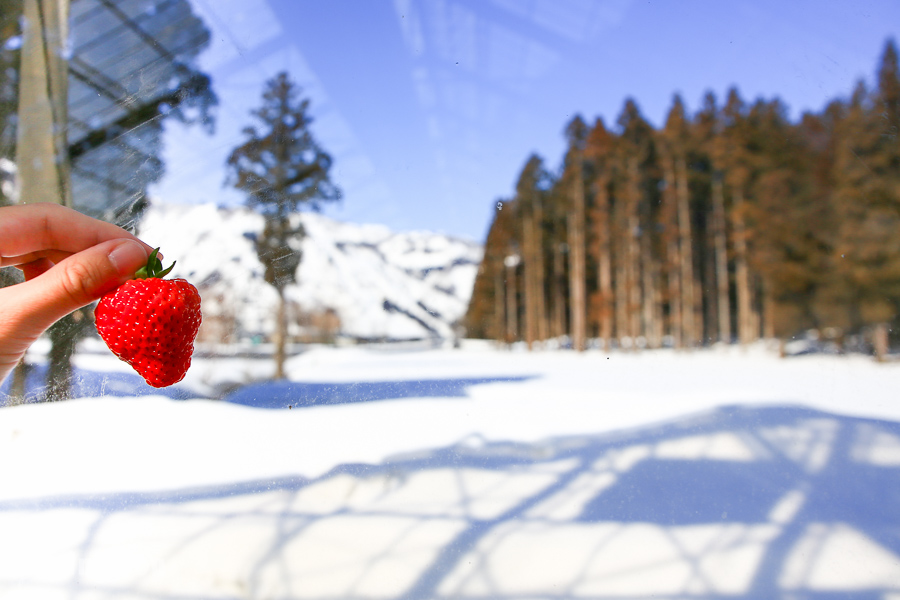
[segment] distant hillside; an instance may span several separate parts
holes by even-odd
[[[288,287],[290,334],[300,341],[339,337],[363,340],[449,339],[454,336],[454,325],[465,314],[482,254],[481,245],[428,232],[395,233],[383,226],[342,223],[316,214],[298,215],[308,235],[302,244],[303,259],[298,272],[298,285]],[[140,224],[140,236],[150,244],[161,247],[166,263],[177,261],[172,276],[187,278],[201,290],[205,325],[200,337],[208,341],[229,341],[266,337],[273,329],[273,316],[277,298],[275,290],[266,283],[252,242],[263,227],[263,217],[244,208],[219,208],[211,204],[188,206],[159,204],[151,207]]]

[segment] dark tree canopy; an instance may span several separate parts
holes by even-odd
[[[287,326],[285,310],[285,288],[296,281],[297,271],[302,259],[300,244],[305,232],[297,214],[302,209],[319,210],[322,203],[341,199],[341,190],[328,178],[333,159],[318,144],[310,130],[309,99],[300,98],[302,92],[283,71],[267,83],[262,98],[262,106],[251,113],[258,123],[244,128],[245,142],[233,150],[227,161],[230,184],[247,194],[247,205],[264,216],[266,225],[256,241],[257,254],[264,269],[264,279],[278,291],[279,303],[274,335],[275,347],[276,379],[284,376],[285,345],[287,340]]]
[[[243,132],[247,139],[242,145],[234,149],[228,160],[233,185],[247,194],[247,204],[268,217],[283,218],[304,208],[318,211],[323,203],[341,199],[341,190],[330,181],[329,174],[333,159],[319,145],[308,128],[313,119],[308,115],[310,99],[297,99],[303,90],[293,84],[286,73],[281,73],[267,83],[261,107],[251,112],[260,124],[246,127]]]

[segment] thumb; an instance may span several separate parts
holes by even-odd
[[[123,238],[102,243],[66,258],[36,278],[16,286],[18,310],[23,314],[22,324],[29,328],[36,328],[39,333],[67,314],[86,305],[119,286],[133,276],[136,271],[147,262],[148,253],[144,246],[137,241]]]

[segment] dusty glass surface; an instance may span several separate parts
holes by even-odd
[[[880,1],[647,3],[630,0],[0,0],[0,227],[11,205],[51,200],[135,232],[200,291],[203,317],[189,371],[174,385],[155,389],[111,353],[95,329],[93,304],[66,316],[35,343],[0,388],[0,596],[12,598],[553,598],[892,597],[900,593],[900,419],[896,328],[900,303],[900,79],[896,44],[900,5]],[[23,274],[0,268],[0,312],[13,309]],[[0,313],[0,359],[8,341]]]

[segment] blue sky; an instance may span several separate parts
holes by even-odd
[[[243,196],[224,185],[226,156],[242,139],[240,129],[250,122],[249,111],[258,104],[264,81],[286,69],[311,100],[314,135],[335,160],[332,176],[345,192],[342,204],[325,209],[325,214],[345,221],[381,223],[398,230],[426,229],[482,241],[498,199],[510,196],[519,171],[531,152],[537,152],[555,169],[563,152],[562,129],[575,113],[614,123],[627,96],[634,98],[649,121],[660,125],[677,91],[693,113],[708,89],[721,98],[734,85],[745,99],[780,96],[795,117],[805,110],[820,110],[829,99],[848,95],[859,78],[870,82],[887,37],[900,38],[900,2],[893,0],[669,0],[191,0],[212,31],[212,45],[199,59],[220,98],[215,135],[173,124],[166,126],[167,176],[150,191],[158,202],[241,204]]]

